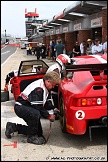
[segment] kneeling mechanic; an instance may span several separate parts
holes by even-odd
[[[51,98],[51,89],[53,88],[60,83],[60,77],[58,73],[54,71],[53,71],[45,74],[43,78],[35,81],[28,85],[21,94],[20,94],[15,103],[14,110],[17,116],[23,119],[27,124],[27,126],[25,125],[8,122],[7,121],[5,134],[7,138],[11,138],[12,137],[11,134],[15,132],[18,132],[18,134],[22,134],[27,135],[27,142],[30,143],[36,144],[38,145],[45,144],[45,139],[43,135],[43,132],[40,120],[41,118],[42,117],[51,121],[55,120],[54,119],[54,115],[50,115],[49,110],[55,109],[55,108],[52,103]]]

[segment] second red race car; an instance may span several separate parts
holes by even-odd
[[[60,120],[61,128],[63,132],[67,132],[71,134],[80,135],[84,135],[87,130],[88,127],[89,129],[90,140],[92,140],[91,131],[92,128],[107,127],[107,55],[89,55],[87,56],[80,56],[72,58],[73,62],[73,65],[70,65],[66,66],[66,73],[67,71],[69,77],[66,77],[62,80],[58,90],[59,109],[61,114],[60,115]]]

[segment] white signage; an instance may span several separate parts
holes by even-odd
[[[59,29],[57,29],[56,32],[56,34],[59,34]]]
[[[64,27],[63,30],[63,32],[68,32],[68,27]]]
[[[81,23],[76,24],[74,26],[74,30],[80,30],[81,28]]]
[[[55,32],[52,30],[49,32],[52,34]]]
[[[98,18],[91,20],[91,27],[103,26],[102,25],[102,17],[101,17],[99,18]]]

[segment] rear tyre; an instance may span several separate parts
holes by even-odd
[[[9,101],[9,91],[7,91],[1,90],[1,102]]]
[[[62,96],[61,96],[59,101],[60,107],[60,115],[61,113],[60,118],[60,123],[61,129],[63,133],[67,133],[66,128],[66,120],[64,108],[64,102]]]

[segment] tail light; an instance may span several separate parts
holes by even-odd
[[[86,98],[74,99],[74,105],[77,106],[95,106],[106,105],[107,103],[107,98],[105,97],[99,97],[101,98],[97,97],[99,98]]]

